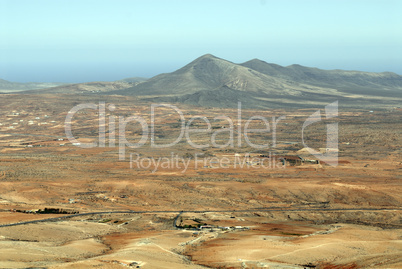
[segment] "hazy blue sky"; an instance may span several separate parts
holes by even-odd
[[[200,56],[207,53],[238,63],[255,58],[282,65],[298,64],[326,69],[350,69],[368,71],[390,71],[402,74],[402,1],[380,0],[228,0],[176,0],[137,0],[94,1],[90,0],[0,0],[0,78],[18,82],[38,81],[80,82],[100,80],[108,81],[137,76],[150,77],[162,72],[171,72]]]

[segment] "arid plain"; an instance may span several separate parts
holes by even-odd
[[[244,130],[245,123],[253,116],[260,116],[271,120],[271,132],[250,134],[248,138],[255,144],[269,143],[270,148],[257,150],[247,144],[243,132],[234,132],[234,147],[196,149],[188,143],[188,139],[197,144],[211,143],[211,134],[193,133],[168,148],[155,148],[150,145],[172,143],[180,134],[181,121],[177,112],[168,107],[155,107],[154,122],[155,137],[135,149],[127,147],[124,155],[119,144],[122,133],[130,143],[139,142],[145,132],[137,122],[128,123],[123,133],[119,131],[121,117],[138,116],[146,121],[150,131],[152,103],[130,96],[105,96],[94,94],[68,95],[44,94],[4,94],[0,100],[0,268],[212,268],[402,268],[401,178],[402,174],[402,112],[401,108],[365,109],[340,109],[337,119],[339,130],[339,161],[336,167],[324,162],[314,163],[314,157],[305,150],[302,141],[302,126],[309,116],[323,107],[252,110],[243,109],[241,115],[233,108],[206,108],[173,103],[182,112],[187,124],[192,117],[201,116],[210,120],[212,131],[222,131],[214,137],[220,146],[229,141],[227,120],[213,120],[222,115],[233,120],[237,130]],[[71,118],[72,133],[80,143],[99,142],[99,125],[104,132],[105,147],[82,148],[66,139],[65,122],[70,110],[79,104],[93,104],[97,107],[104,102],[106,108],[104,113],[98,109],[82,109]],[[304,142],[314,149],[326,149],[326,124],[331,121],[324,120],[304,129]],[[294,163],[272,158],[272,156],[301,156],[310,162]],[[206,121],[199,118],[192,122],[194,129],[206,128]],[[272,117],[286,116],[276,125],[274,138]],[[262,121],[253,120],[248,128],[262,128]],[[155,166],[150,160],[165,160],[165,165]],[[106,119],[105,124],[98,122],[101,115]],[[271,158],[261,157],[271,153]]]

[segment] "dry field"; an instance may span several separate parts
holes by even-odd
[[[168,148],[154,148],[150,143],[163,144],[173,143],[180,134],[181,121],[178,112],[168,107],[155,107],[155,137],[136,149],[127,147],[124,153],[118,143],[140,143],[144,132],[138,118],[127,125],[124,131],[127,141],[122,140],[122,117],[138,116],[147,123],[147,130],[151,130],[151,104],[133,97],[90,95],[30,95],[8,94],[0,98],[0,268],[282,268],[402,268],[402,224],[401,217],[402,187],[402,111],[398,109],[370,110],[343,110],[340,103],[339,117],[330,121],[326,120],[306,128],[303,136],[307,145],[316,149],[326,148],[326,123],[339,123],[339,164],[335,167],[325,163],[294,165],[259,158],[261,154],[301,156],[315,159],[303,149],[301,129],[306,119],[318,109],[258,110],[242,110],[241,116],[236,109],[201,108],[175,104],[188,124],[196,130],[208,127],[206,121],[198,118],[191,123],[190,118],[196,116],[206,117],[211,123],[211,130],[220,132],[214,138],[220,146],[230,141],[228,118],[234,120],[233,147],[195,149],[184,135],[180,142]],[[84,103],[102,104],[106,105],[104,110],[86,108],[76,113],[72,119],[72,133],[80,143],[105,142],[104,147],[80,148],[65,138],[65,118],[73,107]],[[250,141],[255,144],[270,143],[267,150],[257,150],[246,143],[244,132],[238,132],[252,116],[261,116],[269,120],[271,133],[250,133]],[[212,144],[210,133],[190,133],[190,140],[197,144]],[[260,120],[250,120],[249,128],[265,128]],[[276,124],[276,137],[272,136],[273,122],[281,116],[287,116]],[[99,126],[105,133],[99,141]],[[225,115],[227,120],[213,118]],[[98,121],[105,116],[105,124]],[[151,160],[160,160],[159,166]]]

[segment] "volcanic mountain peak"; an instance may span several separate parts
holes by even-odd
[[[255,71],[214,56],[210,54],[206,54],[196,59],[178,70],[171,73],[161,74],[152,78],[147,81],[136,86],[119,92],[124,95],[177,95],[194,93],[203,90],[209,90],[218,89],[225,85],[237,90],[248,90],[255,91],[261,88],[265,84],[259,76],[267,77]],[[251,89],[246,85],[252,85]]]
[[[235,64],[226,60],[217,57],[211,54],[206,54],[198,58],[176,71],[171,74],[180,74],[186,72],[205,72],[213,73],[219,71],[223,68],[224,69],[231,68],[232,70]]]
[[[215,55],[207,53],[208,54],[205,54],[197,58],[196,61],[198,59],[209,58],[218,59],[222,59],[220,58],[215,56]]]

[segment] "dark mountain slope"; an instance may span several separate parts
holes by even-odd
[[[226,86],[222,86],[222,87],[218,89],[208,90],[202,90],[195,93],[187,94],[181,96],[171,97],[165,97],[155,98],[149,99],[153,101],[166,102],[181,103],[198,106],[209,107],[232,108],[237,108],[240,101],[243,108],[256,108],[263,109],[272,108],[278,106],[261,99],[260,98],[268,97],[264,94],[250,92],[252,93],[232,89]]]

